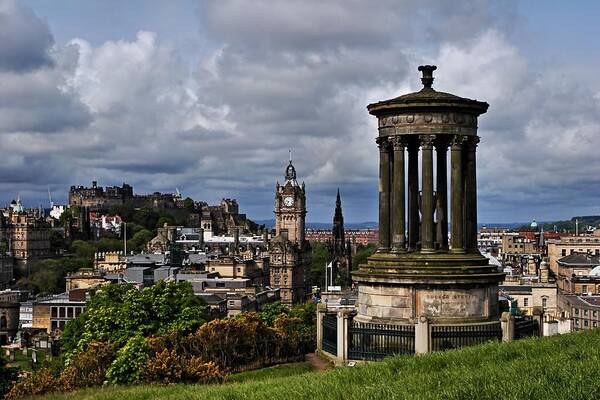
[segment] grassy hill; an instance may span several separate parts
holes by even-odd
[[[336,369],[322,373],[307,372],[307,367],[275,370],[280,372],[255,372],[236,378],[235,382],[211,386],[191,385],[115,387],[75,392],[71,394],[46,396],[44,400],[89,399],[97,400],[112,399],[167,399],[171,400],[212,399],[361,399],[575,399],[600,399],[600,330],[545,338],[533,338],[507,344],[492,343],[460,350],[436,353],[418,357],[394,357],[378,363]]]

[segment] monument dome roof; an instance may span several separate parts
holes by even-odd
[[[489,107],[488,103],[461,97],[449,93],[436,91],[432,88],[433,80],[433,72],[438,67],[431,65],[419,66],[418,70],[422,72],[423,76],[421,79],[424,87],[419,91],[402,95],[391,99],[370,104],[367,108],[370,114],[377,115],[401,109],[410,109],[414,111],[415,108],[452,108],[463,109],[467,108],[469,112],[479,115],[485,113]]]

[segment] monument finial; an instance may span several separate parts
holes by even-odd
[[[422,72],[422,76],[421,80],[424,87],[425,88],[432,88],[433,81],[434,81],[433,75],[433,71],[434,71],[438,68],[434,65],[422,65],[418,67],[418,70]]]

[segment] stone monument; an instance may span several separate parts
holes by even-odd
[[[418,68],[422,73],[423,88],[419,91],[369,105],[368,112],[378,118],[380,165],[379,196],[379,248],[353,275],[358,284],[358,312],[354,321],[390,324],[414,324],[425,317],[430,323],[444,325],[497,323],[499,319],[497,286],[504,276],[477,250],[477,204],[476,175],[477,119],[489,109],[487,103],[436,91],[432,87],[434,66],[425,65]],[[450,242],[447,236],[450,221]]]

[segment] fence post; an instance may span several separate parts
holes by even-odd
[[[326,304],[320,303],[317,306],[317,350],[318,352],[322,352],[323,348],[323,321],[325,314],[327,310]]]
[[[503,312],[501,316],[502,340],[503,342],[507,342],[514,341],[515,333],[515,321],[514,316],[507,312]]]
[[[420,316],[417,322],[415,329],[415,354],[421,354],[428,353],[430,349],[430,343],[429,322],[426,316]]]
[[[537,336],[543,336],[543,311],[539,308],[534,308],[532,313],[533,319],[533,321],[537,321],[537,328],[538,326]]]

